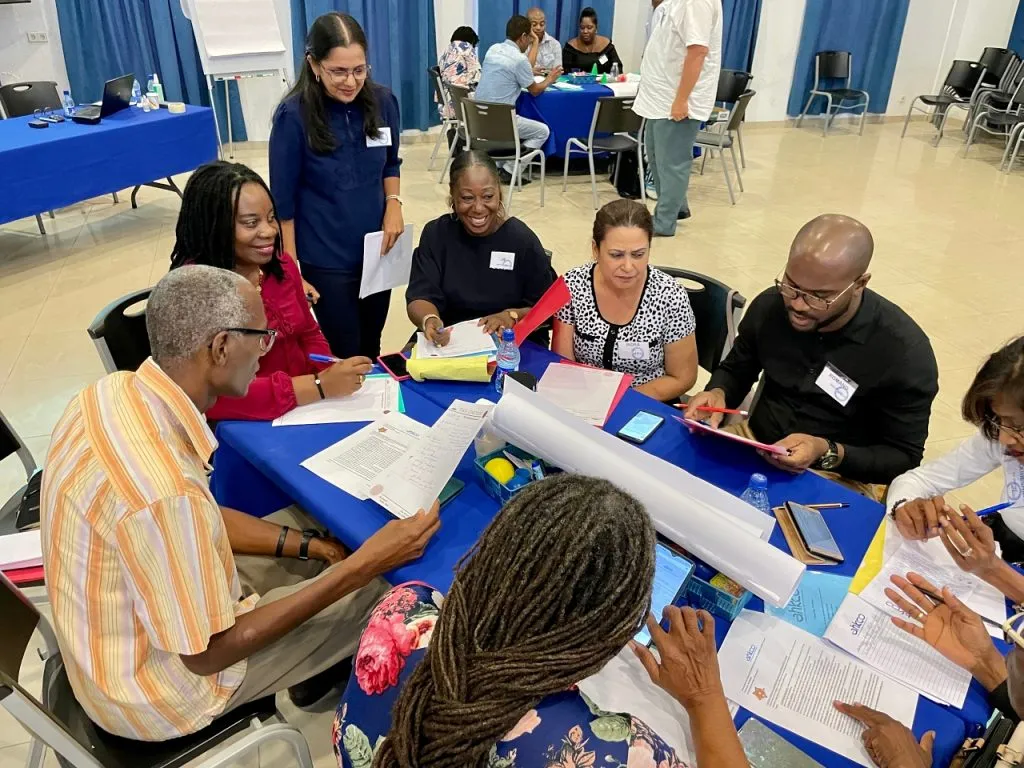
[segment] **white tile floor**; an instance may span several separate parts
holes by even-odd
[[[803,222],[824,211],[857,216],[871,228],[876,240],[872,287],[903,306],[929,333],[940,366],[940,393],[933,409],[926,458],[940,456],[972,431],[959,417],[959,400],[983,357],[1024,328],[1015,308],[1024,280],[1019,235],[1024,199],[1024,170],[1005,176],[996,170],[1002,148],[993,143],[978,145],[965,160],[955,131],[938,149],[931,146],[929,126],[916,122],[901,143],[898,124],[870,124],[862,138],[840,128],[823,140],[813,122],[802,130],[780,125],[750,125],[744,130],[748,164],[743,176],[747,191],[731,207],[717,161],[710,163],[705,177],[694,177],[689,198],[694,215],[673,239],[655,241],[653,263],[681,266],[715,276],[750,297],[769,285],[784,263],[792,237]],[[103,372],[85,329],[100,307],[130,291],[151,285],[166,271],[179,203],[171,193],[143,188],[138,211],[101,197],[58,211],[44,238],[37,235],[33,219],[0,226],[0,406],[41,462],[53,426],[71,395]],[[590,258],[589,233],[594,218],[588,181],[571,177],[568,194],[560,194],[560,179],[549,175],[545,208],[539,207],[538,182],[516,195],[513,213],[527,222],[553,252],[559,272]],[[431,145],[404,146],[403,188],[406,220],[419,227],[444,212],[447,190],[426,167]],[[305,732],[319,766],[333,766],[330,744],[331,701],[319,715],[297,711],[285,700],[286,715]],[[27,751],[27,734],[0,713],[0,768],[21,766]],[[400,291],[395,293],[385,336],[385,349],[400,347],[411,330]],[[1002,482],[993,474],[955,496],[978,507],[996,499]],[[237,159],[267,174],[266,146],[240,146]],[[0,497],[6,498],[19,480],[20,465],[10,460],[0,465]],[[614,190],[604,181],[599,186],[602,203],[614,199]],[[26,664],[26,677],[38,679],[38,664]]]

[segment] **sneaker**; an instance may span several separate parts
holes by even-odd
[[[658,195],[655,187],[653,183],[649,182],[646,185],[646,196],[651,199],[656,200],[658,199]]]
[[[688,208],[682,210],[678,213],[677,220],[682,221],[690,218],[692,214]]]

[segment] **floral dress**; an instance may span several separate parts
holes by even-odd
[[[481,65],[475,47],[466,41],[454,41],[441,54],[438,64],[442,80],[447,85],[457,85],[474,89],[481,78]],[[453,109],[448,105],[437,105],[442,118],[451,119],[455,117]]]
[[[392,588],[375,608],[360,641],[351,678],[337,710],[332,731],[332,740],[340,768],[370,768],[375,754],[391,726],[390,714],[404,683],[425,654],[444,597],[425,584],[411,583]],[[517,725],[490,749],[489,768],[688,768],[670,747],[642,721],[629,715],[602,711],[577,688],[548,696],[522,717]]]

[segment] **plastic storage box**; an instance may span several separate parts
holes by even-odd
[[[735,619],[753,594],[722,574],[715,574],[708,582],[695,573],[689,579],[686,589],[686,598],[693,607],[701,608],[716,616],[731,620]]]

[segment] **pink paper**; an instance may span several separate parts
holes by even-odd
[[[720,437],[739,443],[770,453],[778,455],[788,455],[788,450],[782,447],[767,444],[739,436],[723,430],[711,427],[701,422],[684,418],[679,416],[672,416],[678,421],[682,423],[691,429]]]

